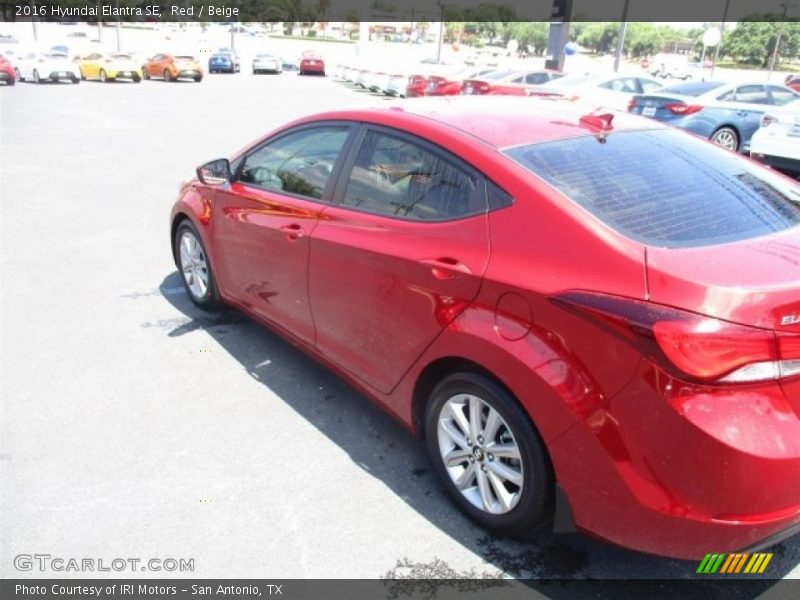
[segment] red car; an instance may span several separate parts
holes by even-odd
[[[545,84],[563,76],[563,74],[557,71],[542,69],[537,69],[528,71],[516,69],[498,69],[479,78],[472,78],[464,80],[460,93],[470,95],[483,95],[487,94],[504,95],[526,95],[518,92],[520,89],[524,90],[523,86],[533,86]]]
[[[785,83],[786,86],[796,91],[800,92],[800,75],[791,75],[786,78]]]
[[[439,96],[456,95],[460,93],[462,86],[464,80],[485,75],[496,70],[496,67],[468,67],[446,74],[432,75],[428,77],[425,89],[424,94],[430,96]]]
[[[425,95],[428,83],[428,75],[424,74],[414,74],[409,76],[406,88],[406,97],[409,98],[420,97]]]
[[[0,82],[2,82],[7,86],[11,86],[15,85],[16,81],[16,74],[14,68],[8,60],[4,57],[0,55]]]
[[[208,162],[182,189],[171,213],[171,247],[189,296],[201,308],[230,304],[302,347],[425,439],[434,469],[459,508],[492,532],[523,537],[552,522],[637,550],[684,558],[763,547],[800,530],[800,276],[795,264],[800,253],[800,187],[796,182],[716,146],[651,120],[623,114],[582,113],[581,106],[529,98],[451,98],[423,99],[400,108],[341,110],[300,119],[265,136],[231,158]]]
[[[325,65],[324,61],[319,53],[312,51],[307,51],[303,53],[299,62],[299,75],[315,74],[325,76]]]

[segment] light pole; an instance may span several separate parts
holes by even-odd
[[[795,7],[795,4],[789,4],[788,0],[785,0],[781,5],[783,8],[782,19],[778,27],[775,45],[769,64],[769,69],[767,81],[770,81],[772,76],[775,65],[777,60],[784,22],[786,18],[787,12],[789,7]]]
[[[629,6],[629,0],[625,0],[622,18],[618,34],[618,39],[614,64],[614,71],[618,73],[621,61],[621,57],[624,49],[624,41],[627,25],[627,18]]]
[[[710,79],[713,79],[716,64],[718,60],[723,36],[724,38],[724,32],[730,0],[726,0],[725,8],[723,14],[722,20],[720,28],[720,41],[717,45],[715,49],[715,53],[713,61],[710,75]],[[702,62],[701,64],[701,70],[702,68]]]
[[[439,33],[437,51],[437,64],[441,64],[441,57],[443,40],[444,30],[444,11],[445,7],[443,1],[444,0],[436,0],[436,4],[440,9],[440,14]]]
[[[32,24],[34,40],[38,42],[38,25],[37,20],[35,14],[36,14],[35,9],[35,0],[31,0],[30,4],[32,11],[32,16],[31,20]]]
[[[116,26],[116,46],[117,52],[121,52],[121,22],[117,19]],[[119,8],[119,0],[116,0],[116,6],[118,18],[120,13]]]

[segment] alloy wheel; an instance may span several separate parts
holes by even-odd
[[[714,143],[732,151],[736,151],[738,146],[738,140],[736,135],[730,128],[723,128],[716,132],[712,138]]]
[[[180,237],[179,248],[180,265],[186,284],[194,298],[199,300],[204,298],[208,292],[209,282],[209,272],[207,260],[204,252],[200,244],[194,234],[189,231],[184,231]]]
[[[525,484],[520,449],[510,428],[499,412],[477,396],[469,394],[458,394],[447,400],[440,411],[437,430],[439,451],[446,470],[453,483],[468,502],[478,509],[491,514],[505,514],[512,510],[519,502]]]

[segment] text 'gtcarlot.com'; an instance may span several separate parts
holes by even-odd
[[[145,559],[139,558],[115,558],[111,559],[95,558],[74,558],[54,557],[49,554],[19,554],[14,557],[14,565],[17,570],[22,571],[87,572],[106,572],[143,571],[166,572],[194,572],[194,559],[154,558]]]

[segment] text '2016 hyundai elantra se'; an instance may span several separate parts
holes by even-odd
[[[552,523],[573,523],[577,530],[633,549],[685,558],[760,547],[798,532],[800,520],[800,185],[740,156],[653,121],[551,101],[494,97],[433,99],[395,108],[338,111],[303,118],[267,135],[231,158],[208,162],[182,190],[171,214],[171,247],[192,301],[206,309],[223,302],[242,310],[307,350],[425,439],[435,470],[459,507],[488,530],[521,537]]]

